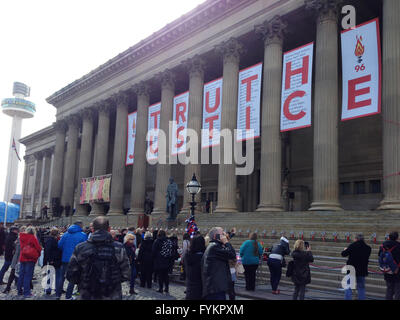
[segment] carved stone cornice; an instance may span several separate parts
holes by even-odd
[[[240,56],[244,54],[245,50],[242,44],[235,38],[232,37],[225,41],[215,47],[217,54],[221,55],[223,58],[224,63],[231,63],[229,62],[235,63],[239,63],[240,59]]]
[[[136,84],[133,86],[133,90],[139,98],[139,96],[144,96],[148,98],[149,98],[151,90],[151,89],[150,85],[146,82],[144,81],[139,82],[141,83]]]
[[[64,119],[60,119],[53,123],[53,126],[56,132],[58,132],[65,133],[67,128],[67,124],[65,120]]]
[[[23,158],[26,163],[30,162],[32,159],[32,155],[25,155]]]
[[[317,22],[320,23],[326,20],[332,20],[336,21],[338,16],[339,9],[339,5],[344,1],[342,0],[305,0],[306,9],[311,10],[316,14],[317,18]]]
[[[43,150],[43,156],[47,158],[51,158],[53,152],[52,148],[48,148],[48,149]]]
[[[206,65],[205,60],[198,55],[195,55],[194,57],[187,59],[181,62],[189,75],[190,79],[192,77],[199,77],[203,78],[204,77],[204,73],[205,65]]]
[[[264,21],[262,24],[256,25],[254,29],[256,34],[262,38],[266,47],[268,45],[274,43],[282,45],[287,26],[287,23],[281,19],[280,15],[275,15],[272,19]]]
[[[215,0],[213,1],[206,1],[187,14],[177,19],[163,28],[142,41],[131,47],[81,78],[73,82],[55,93],[46,99],[49,104],[56,105],[74,96],[88,88],[95,86],[116,74],[119,74],[122,70],[127,69],[139,64],[153,54],[162,50],[181,40],[191,36],[194,32],[208,26],[222,17],[226,17],[241,8],[257,0]]]
[[[174,90],[175,88],[175,76],[173,72],[169,69],[167,69],[159,73],[155,76],[156,80],[161,84],[161,88],[164,89]]]

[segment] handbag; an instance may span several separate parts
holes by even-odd
[[[243,265],[241,263],[239,264],[240,263],[236,264],[235,268],[237,273],[242,274],[243,274],[245,270],[244,269]]]

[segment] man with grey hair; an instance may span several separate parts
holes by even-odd
[[[348,257],[347,265],[351,265],[354,266],[356,273],[356,278],[358,297],[359,300],[365,300],[365,277],[368,276],[368,265],[369,259],[371,252],[371,247],[365,243],[363,234],[360,233],[355,236],[355,242],[349,245],[349,247],[344,249],[341,254],[344,257]],[[352,300],[352,289],[350,288],[345,290],[345,300]]]
[[[221,227],[215,227],[210,230],[208,235],[210,242],[202,258],[201,266],[203,289],[203,297],[207,300],[226,300],[226,294],[229,290],[231,282],[231,277],[229,264],[229,260],[233,260],[236,259],[236,254],[234,249],[229,242],[229,238]]]

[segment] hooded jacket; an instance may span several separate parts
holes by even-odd
[[[293,260],[294,262],[294,266],[292,278],[293,283],[297,285],[305,285],[310,283],[311,281],[311,276],[309,264],[310,263],[314,261],[313,255],[312,255],[311,251],[306,251],[294,250],[292,253]]]
[[[13,232],[10,232],[7,237],[5,243],[5,251],[4,255],[5,261],[12,261],[13,256],[15,251],[15,242],[19,235]]]
[[[63,235],[58,243],[58,247],[62,252],[62,261],[63,263],[67,263],[69,262],[73,252],[75,248],[78,244],[87,240],[87,236],[82,230],[80,226],[74,224],[68,228],[68,232]]]
[[[281,236],[280,243],[278,244],[274,244],[272,248],[271,247],[271,252],[269,256],[269,258],[283,260],[284,256],[289,254],[290,253],[289,244],[288,240],[286,238],[282,237]],[[280,255],[283,258],[279,258]]]
[[[96,247],[99,248],[112,245],[114,247],[114,251],[117,267],[113,268],[112,269],[111,277],[114,287],[113,291],[109,297],[102,297],[103,299],[112,300],[122,300],[122,288],[121,283],[130,280],[131,270],[128,257],[124,246],[119,242],[113,240],[111,235],[107,231],[99,230],[92,234],[89,240],[86,241],[77,245],[72,255],[67,269],[66,276],[67,280],[78,285],[82,300],[88,300],[95,299],[90,292],[90,283],[87,282],[89,269],[90,257],[96,253]]]
[[[24,233],[20,233],[20,262],[35,262],[35,264],[37,260],[40,256],[42,248],[39,243],[35,235],[31,234]],[[24,254],[24,251],[27,247],[31,247],[34,254],[34,256],[33,257],[29,257]]]
[[[228,292],[231,284],[231,275],[228,261],[236,259],[236,254],[234,249],[229,242],[224,245],[219,240],[211,240],[202,258],[201,264],[203,297],[213,294],[223,292]]]

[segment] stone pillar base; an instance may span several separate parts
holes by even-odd
[[[281,205],[267,205],[269,204],[261,205],[261,204],[257,207],[256,212],[279,212],[284,211]]]
[[[308,210],[311,211],[343,211],[343,208],[341,208],[340,203],[336,202],[313,202]]]
[[[105,215],[105,212],[103,204],[97,203],[92,203],[91,205],[92,209],[89,215],[89,216],[93,217],[103,215]]]
[[[121,216],[123,215],[123,211],[119,209],[110,209],[107,214],[107,216]]]
[[[379,208],[378,206],[377,210],[393,210],[400,211],[400,201],[398,200],[382,200],[380,203]]]
[[[215,213],[237,213],[238,211],[237,209],[233,207],[231,208],[227,208],[219,207],[217,206],[214,212]]]

